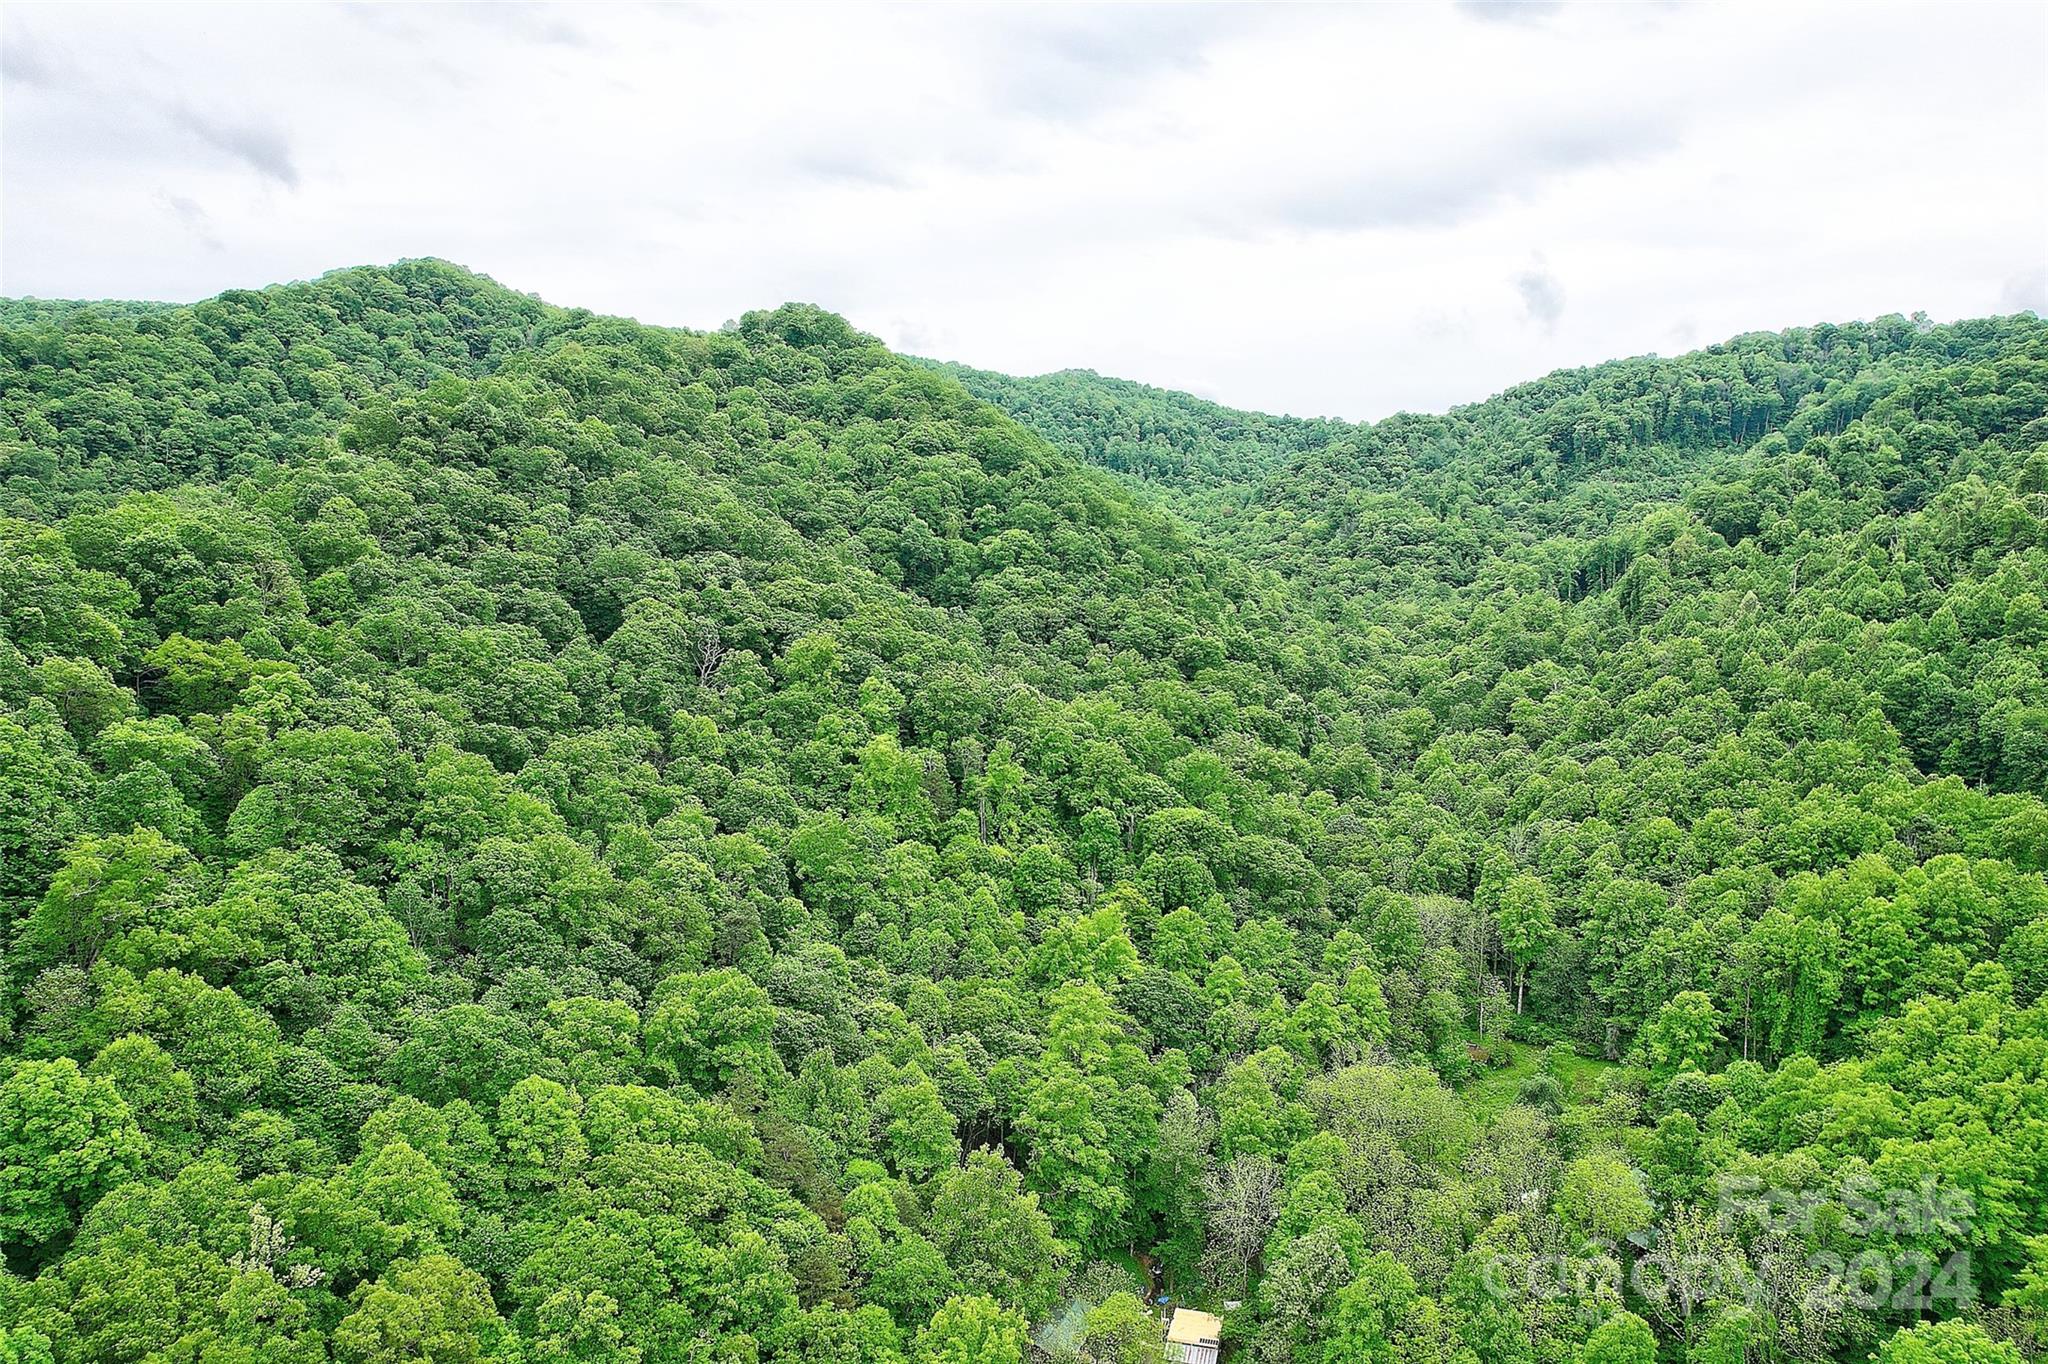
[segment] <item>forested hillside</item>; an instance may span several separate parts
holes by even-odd
[[[1068,454],[1151,485],[1168,494],[1239,488],[1353,431],[1347,424],[1238,411],[1186,395],[1080,370],[1028,378],[1018,378],[955,364],[923,361],[931,367],[960,381],[972,394],[999,407]]]
[[[793,305],[703,335],[555,308],[440,262],[411,262],[177,307],[16,303],[0,308],[0,1364],[1018,1363],[1159,1361],[1158,1296],[1222,1311],[1233,1358],[1264,1364],[2018,1363],[2048,1348],[2048,329],[2039,319],[1822,327],[1561,374],[1452,413],[1361,426],[1260,417],[1080,372],[1018,381],[898,358],[828,313]]]

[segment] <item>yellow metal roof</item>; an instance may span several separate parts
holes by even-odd
[[[1176,1308],[1171,1317],[1167,1333],[1167,1342],[1179,1344],[1213,1343],[1220,1340],[1221,1320],[1217,1315],[1184,1308]]]

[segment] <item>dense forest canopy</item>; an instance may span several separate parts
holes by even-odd
[[[0,1360],[7,1364],[672,1364],[1147,1364],[1162,1357],[1159,1297],[1220,1311],[1233,1357],[1262,1364],[1766,1364],[1784,1360],[2017,1364],[2048,1349],[2048,330],[2038,318],[1823,326],[1558,374],[1465,409],[1362,426],[1264,417],[1077,371],[1027,381],[898,358],[830,313],[792,305],[701,335],[558,309],[442,262],[414,261],[190,305],[0,304]]]

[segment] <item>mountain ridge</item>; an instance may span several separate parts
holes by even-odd
[[[1276,424],[1355,431],[1387,422],[1445,417],[1580,378],[1588,378],[1617,366],[1678,365],[1704,357],[1740,353],[1747,344],[1784,341],[1791,337],[1913,332],[1923,337],[1945,333],[1961,335],[1999,324],[2040,323],[2038,314],[2019,312],[1958,319],[1947,323],[1931,323],[1921,314],[1888,313],[1868,320],[1830,321],[1737,333],[1725,339],[1672,354],[1652,351],[1583,364],[1560,366],[1485,396],[1458,402],[1440,412],[1401,410],[1371,421],[1290,414],[1240,407],[1165,385],[1124,378],[1084,367],[1067,367],[1030,375],[1016,375],[953,361],[902,353],[904,359],[942,372],[1022,386],[1065,380],[1095,381],[1113,390],[1176,400],[1189,408]],[[537,294],[515,290],[489,275],[439,256],[407,257],[388,266],[372,264],[338,267],[313,278],[282,281],[252,288],[232,288],[193,302],[0,295],[0,325],[30,325],[87,310],[104,310],[115,317],[197,307],[241,294],[300,288],[355,275],[366,275],[417,266],[440,268],[464,279],[566,313],[602,316],[574,306],[548,303]],[[652,329],[701,335],[720,330],[619,319]],[[782,309],[816,309],[852,326],[843,315],[793,300],[755,312],[773,313]]]

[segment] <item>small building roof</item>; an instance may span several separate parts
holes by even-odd
[[[1167,1333],[1168,1342],[1178,1344],[1213,1344],[1220,1341],[1222,1320],[1214,1314],[1183,1308],[1176,1308],[1170,1320]]]

